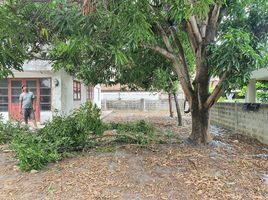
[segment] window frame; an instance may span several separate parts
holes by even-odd
[[[39,102],[40,112],[45,112],[49,111],[48,112],[52,110],[52,79],[51,77],[45,78],[45,77],[43,78],[39,78]],[[42,87],[41,85],[41,81],[44,79],[48,79],[50,83],[50,87],[49,88],[47,87]],[[43,102],[42,104],[41,100],[42,98],[40,97],[48,97],[50,98],[50,102],[49,103],[45,103]],[[42,89],[49,89],[50,91],[50,93],[48,94],[42,95],[41,92]],[[42,105],[47,105],[45,106],[49,105],[50,107],[51,108],[46,110],[42,109]]]
[[[8,112],[9,108],[9,96],[8,83],[8,79],[4,79],[0,81],[6,81],[7,83],[7,85],[5,86],[0,86],[0,89],[7,90],[7,94],[3,95],[1,93],[1,97],[5,97],[7,98],[7,102],[0,102],[0,107],[1,105],[0,112]],[[3,111],[2,109],[3,107]]]
[[[92,101],[93,99],[94,101],[94,86],[88,86],[87,89],[87,99]]]
[[[81,101],[81,82],[76,80],[73,80],[73,100],[76,101]]]

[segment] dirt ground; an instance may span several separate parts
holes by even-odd
[[[20,172],[16,165],[16,160],[13,154],[8,150],[8,146],[0,146],[0,200],[19,199],[31,200],[36,199],[59,199],[66,200],[81,199],[104,200],[109,199],[136,200],[181,199],[186,200],[205,199],[236,199],[247,200],[268,199],[268,146],[263,145],[255,140],[238,135],[231,134],[226,130],[213,126],[210,130],[214,137],[214,142],[208,147],[192,147],[181,142],[190,133],[190,116],[184,116],[184,127],[178,128],[174,119],[170,119],[167,113],[155,112],[150,113],[134,112],[114,112],[103,120],[108,121],[133,121],[143,119],[152,123],[166,134],[171,135],[168,144],[154,145],[146,149],[131,145],[125,146],[118,146],[109,152],[94,150],[78,154],[57,163],[53,163],[40,171]]]

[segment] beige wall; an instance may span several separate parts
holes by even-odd
[[[261,108],[257,111],[243,111],[243,104],[239,103],[216,103],[211,110],[210,120],[212,125],[218,125],[227,128],[231,130],[235,133],[244,134],[253,137],[257,139],[263,143],[268,144],[268,105],[261,104]]]

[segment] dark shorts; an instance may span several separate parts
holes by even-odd
[[[27,108],[23,109],[23,114],[24,120],[31,119],[35,119],[35,116],[32,108]]]

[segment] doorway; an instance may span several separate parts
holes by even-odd
[[[23,85],[27,85],[29,89],[30,92],[33,92],[34,96],[35,94],[36,106],[35,117],[37,122],[40,121],[40,87],[39,80],[37,79],[9,79],[8,83],[9,91],[8,97],[9,95],[9,116],[10,120],[20,120],[22,119],[22,115],[19,112],[19,97],[22,92],[21,86]]]

